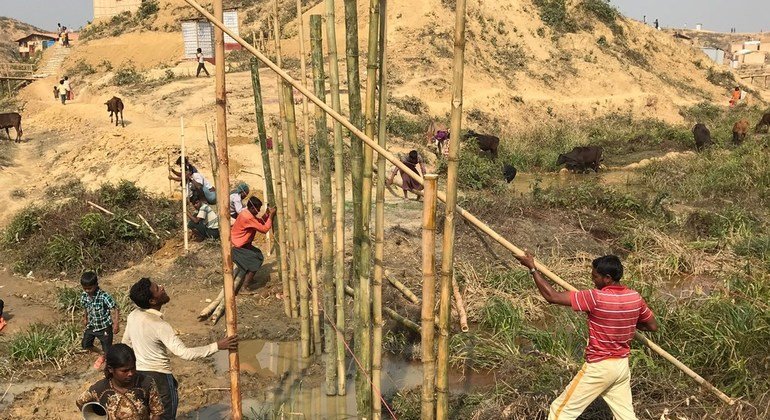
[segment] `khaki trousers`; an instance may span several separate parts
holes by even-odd
[[[617,359],[607,359],[594,363],[585,363],[564,391],[550,406],[548,420],[569,420],[576,419],[597,397],[601,396],[609,406],[616,420],[637,420],[633,410],[630,382],[630,372],[627,357]]]

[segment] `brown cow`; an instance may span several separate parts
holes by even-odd
[[[107,110],[110,114],[110,121],[112,124],[113,114],[115,115],[115,126],[119,125],[118,124],[118,114],[120,117],[121,123],[124,128],[125,126],[123,115],[124,104],[121,99],[115,96],[114,96],[104,104],[107,105]]]
[[[749,127],[749,121],[746,119],[741,119],[735,123],[733,127],[733,143],[737,145],[741,144],[745,139],[748,133]]]
[[[0,114],[0,129],[5,129],[7,135],[9,140],[11,140],[9,130],[11,127],[15,128],[17,136],[15,142],[20,142],[22,134],[23,134],[21,126],[21,114],[14,112],[9,113],[4,113]]]

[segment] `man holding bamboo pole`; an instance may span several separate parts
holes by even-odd
[[[594,399],[601,395],[617,420],[636,420],[632,403],[628,357],[630,353],[630,343],[637,329],[647,331],[657,331],[657,323],[655,317],[639,293],[620,284],[624,269],[619,258],[613,255],[602,256],[593,260],[591,277],[597,289],[556,292],[535,267],[534,257],[527,251],[524,256],[516,257],[531,273],[539,291],[549,303],[572,307],[575,311],[588,313],[589,335],[588,345],[585,352],[586,362],[562,394],[551,404],[548,419],[576,419]]]

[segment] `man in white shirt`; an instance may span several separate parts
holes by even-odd
[[[175,420],[178,405],[177,382],[170,369],[169,351],[186,360],[192,360],[207,357],[220,350],[237,349],[237,336],[230,336],[205,346],[190,348],[182,342],[171,325],[163,319],[163,315],[160,311],[163,305],[171,301],[163,287],[147,278],[142,278],[130,288],[130,298],[139,308],[132,311],[128,316],[122,342],[132,347],[136,356],[136,367],[139,372],[154,379],[158,388],[164,408],[163,420]]]
[[[201,71],[205,72],[207,77],[211,76],[210,75],[206,68],[204,64],[205,58],[202,52],[202,48],[197,48],[196,57],[198,64],[197,70],[196,73],[196,77],[199,77]]]

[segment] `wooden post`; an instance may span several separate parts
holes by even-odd
[[[217,185],[218,173],[218,164],[215,140],[215,126],[212,126],[212,135],[213,136],[209,137],[209,133],[208,124],[204,123],[204,128],[206,132],[206,139],[208,147],[213,180],[215,186]]]
[[[424,184],[421,176],[410,169],[400,161],[398,157],[381,147],[341,114],[321,101],[313,94],[304,88],[287,73],[240,37],[225,27],[224,23],[215,17],[194,0],[184,0],[213,24],[223,30],[253,55],[275,72],[281,78],[311,100],[316,105],[351,132],[356,137],[378,152],[383,154],[388,161],[420,184]],[[700,385],[712,392],[727,404],[734,404],[735,401],[726,395],[680,361],[637,331],[635,337],[652,350],[684,372]],[[465,209],[455,204],[454,210],[469,223],[479,229],[509,251],[515,256],[523,256],[524,252]],[[547,267],[536,261],[536,268],[544,275],[562,287],[568,290],[576,290],[575,288],[551,271]],[[447,195],[439,191],[436,197],[443,202],[447,203]]]
[[[423,369],[421,420],[433,420],[435,416],[435,369],[434,344],[435,272],[435,230],[437,175],[433,174],[425,174],[425,184],[422,223],[422,271],[423,275],[421,317],[421,349]]]
[[[301,173],[299,158],[299,146],[297,137],[295,113],[291,86],[283,85],[282,91],[284,96],[286,123],[288,127],[288,148],[289,152],[287,158],[290,164],[286,169],[290,193],[293,193],[295,208],[296,233],[298,238],[296,251],[297,255],[297,286],[300,298],[300,331],[302,351],[302,355],[306,358],[310,356],[311,352],[310,322],[306,252],[306,229],[302,194]]]
[[[385,158],[378,153],[377,166],[375,229],[374,267],[372,294],[372,322],[373,326],[372,341],[372,416],[373,420],[381,420],[381,399],[377,396],[381,395],[382,351],[382,331],[383,327],[382,306],[383,302],[382,293],[382,285],[384,274],[384,257],[385,189]],[[378,79],[379,89],[379,100],[378,121],[385,121],[387,114],[387,81],[386,62],[387,58],[386,49],[387,18],[386,13],[386,0],[380,0],[379,27],[379,47],[378,61],[380,70]],[[382,122],[378,127],[378,143],[380,147],[386,148],[386,126]]]
[[[334,273],[335,283],[335,304],[337,329],[344,335],[346,322],[344,313],[345,296],[345,178],[343,155],[342,125],[336,119],[333,124],[334,132],[334,156],[335,212],[335,269]],[[325,0],[326,14],[327,47],[329,60],[330,74],[330,84],[332,108],[337,112],[341,112],[339,88],[339,66],[336,39],[335,9],[334,0]],[[346,354],[343,340],[337,340],[337,376],[338,384],[337,389],[338,395],[346,395],[346,369],[345,362]]]
[[[277,213],[278,217],[274,218],[273,222],[274,228],[274,239],[277,244],[276,249],[276,258],[279,262],[278,267],[278,276],[283,286],[284,300],[284,309],[286,316],[291,316],[291,308],[288,284],[288,274],[286,271],[285,250],[282,244],[281,226],[285,223],[283,218],[282,203],[282,197],[278,198],[273,187],[273,179],[270,152],[267,143],[267,132],[264,117],[264,112],[258,61],[253,56],[250,61],[250,66],[255,106],[255,111],[258,136],[257,141],[259,145],[261,153],[265,186],[265,191],[267,202],[276,205]],[[268,239],[267,243],[268,251],[270,248],[270,242]],[[277,181],[280,183],[280,176]]]
[[[221,197],[222,192],[227,192],[229,188],[229,161],[227,143],[225,65],[224,48],[224,33],[218,26],[215,30],[215,58],[217,134],[216,141],[216,152],[219,163],[218,168],[217,189],[220,193],[218,209],[220,224],[220,241],[223,259],[222,266],[223,274],[226,323],[227,336],[237,335],[237,311],[235,296],[230,238],[230,224],[224,221],[229,220],[229,207],[221,203],[227,203],[227,198]],[[239,359],[237,350],[229,350],[231,409],[231,419],[240,420],[242,416],[239,377]],[[214,0],[214,15],[218,20],[223,21],[223,9],[222,0]]]
[[[321,277],[323,286],[324,304],[324,341],[326,385],[326,395],[337,395],[337,336],[332,323],[336,322],[334,302],[335,298],[334,287],[334,229],[332,225],[331,154],[327,130],[327,117],[321,108],[315,107],[315,141],[318,148],[319,170],[319,177],[322,235],[322,264]],[[315,93],[320,99],[325,101],[325,82],[321,33],[322,15],[311,15],[309,23],[312,58],[312,70]]]
[[[167,164],[168,168],[167,171],[169,176],[173,175],[172,174],[171,169],[171,152],[167,152]],[[169,189],[170,197],[174,196],[173,195],[173,181],[170,177],[169,180]]]
[[[457,181],[459,146],[459,135],[450,136],[448,160],[446,206],[445,218],[442,239],[441,273],[439,315],[439,332],[437,356],[437,385],[436,414],[437,419],[442,420],[449,418],[448,369],[450,301],[451,295],[453,272],[455,229],[455,209],[457,202]],[[456,0],[455,19],[453,73],[450,132],[457,133],[461,132],[464,65],[466,0]]]
[[[315,242],[315,223],[313,199],[313,188],[310,152],[309,113],[307,99],[302,95],[302,104],[304,139],[304,162],[305,166],[304,177],[304,182],[306,190],[306,196],[305,201],[308,225],[307,236],[308,245],[307,249],[308,253],[307,257],[310,271],[311,283],[312,317],[313,325],[313,340],[316,350],[321,351],[321,328],[318,295],[318,285]],[[304,27],[302,17],[302,7],[301,0],[296,0],[300,59],[301,77],[306,88],[308,87],[306,65],[306,56],[304,40]]]
[[[187,194],[186,164],[184,125],[184,118],[180,116],[180,129],[181,151],[181,168],[182,190],[182,219],[184,239],[184,250],[186,254],[189,250],[188,227],[187,204],[188,199]]]

